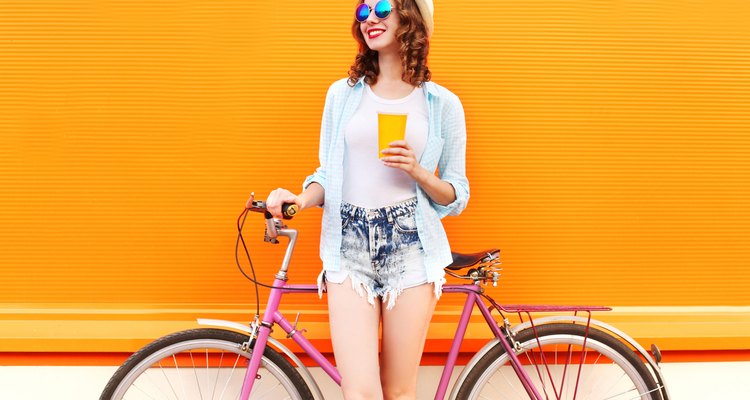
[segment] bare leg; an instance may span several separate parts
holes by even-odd
[[[348,276],[345,281],[340,284],[327,282],[327,288],[331,337],[337,368],[342,376],[342,391],[346,400],[374,399],[378,400],[383,398],[379,377],[378,352],[378,334],[380,315],[380,305],[376,302],[375,306],[369,303],[366,297],[361,297],[352,286],[351,280]]]
[[[430,321],[437,301],[435,297],[433,284],[424,284],[406,289],[397,298],[395,306],[389,311],[383,306],[383,334],[381,360],[381,380],[385,400],[415,399],[418,369]]]

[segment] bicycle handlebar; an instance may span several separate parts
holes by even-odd
[[[278,236],[278,229],[282,228],[282,224],[276,220],[267,208],[266,202],[261,200],[254,200],[254,193],[251,193],[251,196],[247,203],[246,208],[249,211],[258,212],[263,213],[266,221],[266,237],[276,244],[275,238]],[[282,211],[283,219],[292,219],[296,215],[300,207],[293,203],[282,203]]]
[[[245,207],[251,211],[263,213],[268,215],[265,215],[266,219],[272,218],[270,212],[268,212],[267,207],[265,201],[259,200],[254,200],[254,194],[251,194],[251,198],[248,202],[249,207],[247,206]],[[299,206],[293,203],[282,203],[282,211],[283,219],[291,219],[297,214],[299,210]]]

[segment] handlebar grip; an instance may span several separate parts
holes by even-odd
[[[290,219],[297,214],[299,210],[299,206],[297,204],[291,203],[286,203],[282,204],[282,209],[283,219]]]

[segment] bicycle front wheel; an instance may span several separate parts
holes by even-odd
[[[585,326],[566,323],[556,323],[537,326],[535,332],[531,327],[516,334],[516,339],[522,347],[516,354],[524,369],[531,379],[531,383],[543,398],[565,399],[618,400],[632,399],[649,400],[662,400],[661,395],[657,385],[645,362],[620,340],[602,331]],[[530,399],[528,394],[512,366],[508,355],[499,342],[473,367],[458,392],[457,399]]]
[[[235,332],[216,329],[196,329],[172,334],[158,339],[132,355],[115,373],[103,391],[100,400],[135,400],[146,399],[153,400],[168,399],[172,400],[199,399],[238,399],[245,376],[247,366],[253,350],[242,351],[242,344],[248,341],[249,337]],[[314,398],[303,378],[285,358],[266,345],[250,399],[284,399],[305,400]]]

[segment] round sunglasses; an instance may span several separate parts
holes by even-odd
[[[370,13],[374,11],[376,17],[380,19],[384,19],[388,17],[392,11],[393,8],[390,2],[386,0],[381,0],[377,2],[374,8],[372,8],[368,5],[363,3],[358,6],[355,11],[355,17],[358,22],[363,23],[367,20],[370,15]]]

